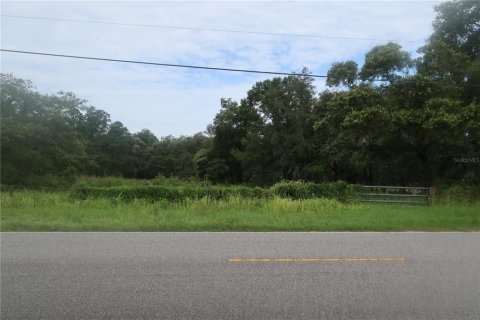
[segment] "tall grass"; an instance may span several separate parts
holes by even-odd
[[[102,177],[82,176],[77,179],[74,186],[80,186],[103,187],[126,186],[132,187],[137,186],[145,186],[151,184],[151,180],[135,179],[131,179],[119,177]]]
[[[336,200],[323,198],[294,200],[286,198],[275,197],[271,199],[261,198],[244,198],[240,196],[230,196],[225,199],[218,200],[207,197],[199,199],[187,198],[182,201],[178,202],[163,200],[153,202],[146,199],[135,199],[126,203],[121,197],[113,198],[87,198],[83,200],[71,198],[69,192],[65,191],[61,192],[35,191],[29,190],[22,190],[11,193],[1,192],[1,206],[3,209],[16,208],[75,208],[98,209],[127,208],[133,209],[156,208],[175,210],[184,210],[197,212],[204,211],[237,211],[237,210],[273,212],[279,213],[290,212],[309,212],[330,211],[365,207],[365,205],[355,204],[345,204]]]
[[[155,178],[150,180],[142,179],[133,179],[118,177],[101,177],[83,176],[78,178],[73,186],[104,187],[120,187],[118,186],[127,187],[150,186],[167,186],[171,187],[186,186],[200,186],[213,185],[207,181],[199,181],[194,179],[186,180],[182,180],[176,177],[167,177],[159,175]]]
[[[460,205],[442,205],[430,207],[409,208],[394,206],[368,205],[357,203],[343,203],[336,200],[317,198],[294,200],[286,198],[257,199],[234,196],[219,200],[209,198],[191,199],[175,202],[163,200],[153,202],[143,199],[135,199],[127,203],[119,198],[104,198],[79,200],[70,198],[68,192],[43,192],[26,190],[11,193],[1,192],[1,230],[5,231],[12,230],[29,231],[38,230],[65,231],[328,231],[355,230],[386,231],[419,230],[480,230],[480,204]]]
[[[451,185],[445,185],[438,188],[438,195],[436,199],[436,204],[450,204],[454,203],[459,204],[477,203],[480,202],[480,186],[476,185],[464,184],[455,184]]]

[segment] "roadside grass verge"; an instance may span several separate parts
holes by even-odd
[[[34,192],[26,190],[12,193],[1,192],[1,231],[467,231],[480,230],[480,203],[460,204],[445,204],[428,207],[409,207],[374,205],[367,205],[359,203],[342,203],[336,200],[319,198],[298,200],[276,197],[269,199],[249,199],[233,196],[223,200],[201,199],[186,199],[180,202],[136,200],[126,202],[119,198],[103,199],[105,198],[78,200],[72,199],[67,192]]]

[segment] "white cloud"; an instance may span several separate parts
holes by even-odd
[[[386,41],[373,41],[243,34],[69,22],[58,22],[2,17],[2,48],[172,63],[278,71],[298,71],[305,65],[314,73],[325,74],[332,62],[350,59],[360,60],[371,47]],[[285,33],[295,33],[367,38],[410,40],[424,40],[430,35],[434,2],[358,2],[351,2],[96,2],[2,2],[2,14],[130,23]],[[96,106],[110,113],[113,120],[122,122],[133,132],[148,127],[158,136],[188,134],[204,130],[219,108],[220,97],[242,98],[255,82],[268,76],[156,67],[32,56],[2,53],[1,72],[13,72],[16,76],[32,80],[40,91],[52,93],[61,90],[72,91]],[[402,43],[405,49],[413,53],[421,43]],[[320,81],[316,87],[324,87]]]

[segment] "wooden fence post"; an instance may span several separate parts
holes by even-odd
[[[436,196],[436,187],[430,187],[429,190],[429,204],[431,205],[433,202]]]

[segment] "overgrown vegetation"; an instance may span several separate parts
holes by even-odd
[[[1,194],[1,231],[21,230],[92,231],[253,231],[295,230],[312,231],[359,230],[383,231],[392,230],[480,230],[480,203],[478,199],[478,189],[455,186],[439,190],[439,196],[433,207],[419,207],[413,208],[377,205],[369,206],[358,201],[357,186],[342,182],[318,184],[302,182],[281,182],[269,188],[212,185],[204,182],[182,182],[177,179],[161,177],[152,180],[82,177],[72,188],[46,187],[3,187]]]
[[[335,199],[343,202],[354,201],[358,198],[359,186],[355,185],[350,185],[344,182],[326,183],[317,184],[298,181],[294,182],[280,182],[269,188],[252,187],[242,186],[233,186],[207,185],[200,183],[190,183],[171,185],[168,182],[175,179],[162,178],[153,180],[149,183],[146,181],[140,181],[137,185],[133,184],[131,180],[125,180],[126,184],[122,184],[122,179],[107,179],[107,183],[97,182],[105,179],[91,179],[77,183],[72,189],[71,193],[71,197],[75,199],[104,198],[113,198],[120,199],[124,201],[132,201],[136,199],[143,199],[151,201],[155,201],[164,200],[174,202],[182,201],[187,199],[196,200],[207,198],[213,200],[224,200],[233,197],[238,197],[244,199],[270,199],[274,197],[293,199],[295,200],[317,198],[324,198]],[[89,186],[88,182],[93,183],[94,186]],[[112,185],[113,182],[119,183],[119,185]]]
[[[84,200],[72,199],[68,191],[56,192],[25,190],[16,190],[11,193],[1,192],[1,231],[192,231],[377,231],[426,230],[430,231],[453,230],[480,230],[480,203],[469,204],[441,205],[430,207],[409,208],[393,206],[370,206],[359,203],[343,203],[333,199],[317,198],[294,200],[275,196],[269,199],[261,198],[245,198],[238,196],[233,196],[220,200],[208,198],[194,199],[186,198],[181,201],[135,199],[129,202],[115,197],[103,198],[88,198]]]

